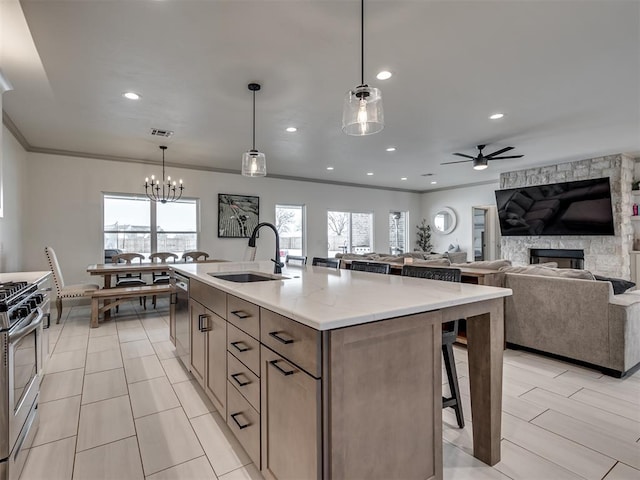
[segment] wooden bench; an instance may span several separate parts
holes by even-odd
[[[132,298],[149,295],[169,294],[175,292],[175,287],[169,284],[161,284],[157,285],[151,285],[127,287],[101,289],[90,292],[91,300],[91,328],[97,328],[99,325],[99,315],[117,306],[127,299]],[[104,300],[115,300],[115,301],[104,304]],[[102,300],[103,306],[99,307]]]

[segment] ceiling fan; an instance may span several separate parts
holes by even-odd
[[[487,168],[489,160],[495,160],[519,158],[523,157],[525,155],[518,155],[497,157],[500,155],[514,149],[514,147],[506,147],[487,155],[483,155],[482,151],[487,145],[478,145],[479,154],[475,157],[460,153],[452,154],[470,159],[466,160],[442,163],[441,165],[460,163],[471,161],[473,161],[473,168],[477,170],[483,170]]]

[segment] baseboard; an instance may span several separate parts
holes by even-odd
[[[507,342],[506,344],[508,348],[516,350],[521,350],[537,354],[588,368],[600,371],[605,374],[617,378],[625,378],[640,370],[640,363],[639,363],[623,372],[587,362],[543,351],[528,347]]]

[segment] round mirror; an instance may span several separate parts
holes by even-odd
[[[450,207],[444,207],[437,211],[433,218],[433,226],[436,232],[443,234],[449,234],[455,229],[456,225],[456,214]]]

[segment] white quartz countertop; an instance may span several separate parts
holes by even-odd
[[[209,273],[244,272],[248,271],[273,274],[273,262],[258,262],[193,263],[171,266],[175,271],[280,314],[318,330],[327,330],[361,324],[464,304],[509,296],[513,292],[509,289],[460,283],[447,282],[347,270],[308,266],[304,267],[294,266],[282,268],[282,280],[241,283],[233,282],[212,277]]]
[[[52,272],[48,271],[32,271],[30,272],[22,272],[0,273],[0,283],[11,282],[19,282],[24,281],[30,283],[35,283],[41,280],[41,279]]]

